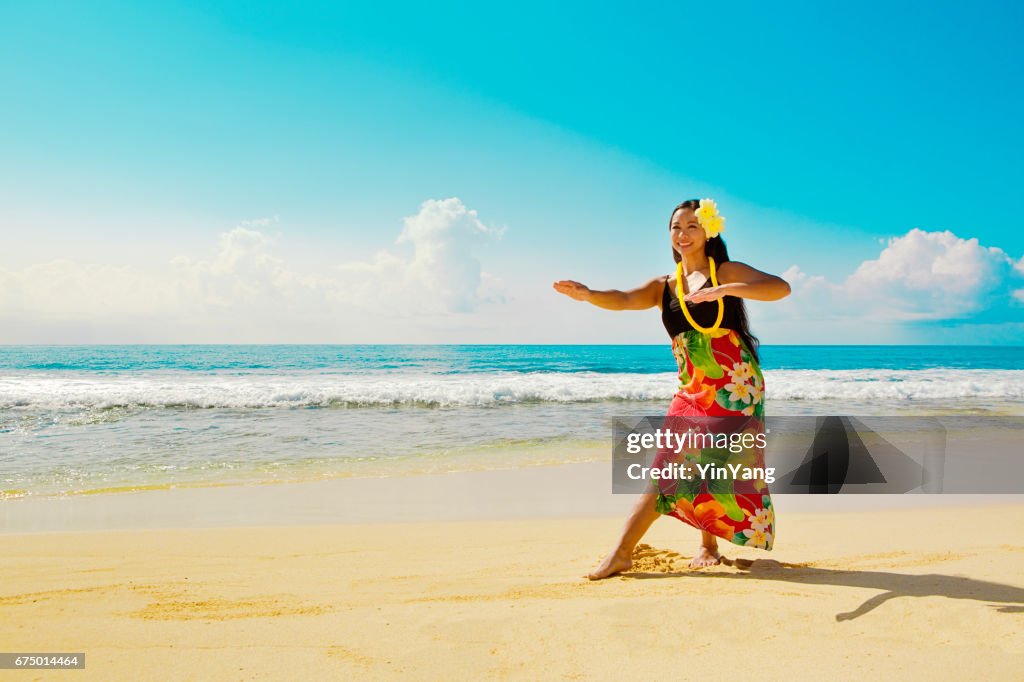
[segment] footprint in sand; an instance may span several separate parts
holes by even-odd
[[[270,617],[285,615],[320,615],[332,611],[330,607],[320,605],[299,603],[292,597],[284,595],[280,597],[269,596],[249,599],[234,599],[212,598],[196,600],[164,600],[153,602],[142,609],[129,614],[134,617],[145,620],[225,620],[243,618]]]
[[[646,544],[639,544],[634,550],[632,557],[632,567],[629,572],[669,573],[681,570],[685,567],[682,556],[675,551],[658,549]]]
[[[671,550],[658,549],[642,543],[635,548],[632,558],[633,565],[629,572],[666,573],[687,572],[706,569],[692,569],[689,565],[690,558]],[[769,571],[785,568],[789,569],[815,567],[814,562],[804,562],[800,563],[784,562],[771,559],[747,559],[743,558],[731,559],[722,555],[722,565],[748,571]]]

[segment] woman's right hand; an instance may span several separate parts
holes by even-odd
[[[590,289],[584,285],[578,282],[570,280],[562,280],[554,283],[553,288],[557,291],[579,301],[587,301],[591,293]]]

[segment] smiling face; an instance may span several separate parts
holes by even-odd
[[[670,241],[673,249],[681,255],[690,254],[703,254],[707,237],[704,230],[700,225],[693,209],[687,208],[675,210],[670,223]]]

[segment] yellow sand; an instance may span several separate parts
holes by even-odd
[[[620,518],[194,529],[0,535],[0,651],[85,651],[85,671],[0,671],[2,679],[282,679],[379,679],[400,674],[415,679],[509,678],[532,679],[697,679],[704,676],[762,680],[823,679],[1020,679],[1024,676],[1024,505],[822,513],[779,511],[777,548],[771,553],[724,545],[727,557],[756,560],[744,571],[734,563],[694,572],[685,567],[698,533],[674,519],[659,519],[639,549],[635,571],[606,581],[590,582],[580,578],[600,557],[622,525]]]

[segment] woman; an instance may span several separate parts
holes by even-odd
[[[669,220],[670,241],[677,266],[676,275],[655,277],[642,286],[629,291],[595,291],[575,281],[565,280],[553,284],[558,292],[609,310],[641,310],[659,306],[678,366],[681,385],[668,410],[668,417],[751,417],[758,420],[763,416],[764,381],[759,367],[758,340],[750,333],[742,298],[765,301],[779,300],[791,292],[785,280],[729,258],[725,243],[719,234],[725,225],[713,201],[693,199],[677,205]],[[706,482],[701,490],[675,496],[659,482],[659,487],[641,495],[615,547],[587,577],[591,579],[605,578],[631,568],[633,549],[653,522],[664,513],[675,517],[702,531],[702,544],[690,564],[693,569],[721,563],[716,538],[770,550],[774,537],[774,517],[769,494],[762,480],[746,486],[736,480],[730,494],[708,490]],[[679,292],[687,305],[680,307]]]

